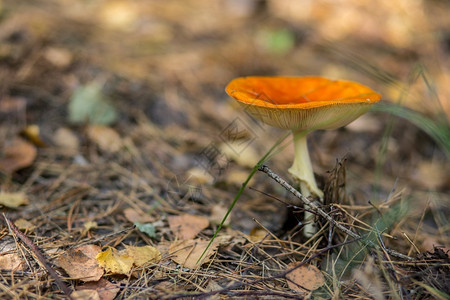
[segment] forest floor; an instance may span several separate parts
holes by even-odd
[[[282,299],[293,298],[448,299],[450,292],[450,165],[449,161],[450,71],[450,7],[447,1],[337,1],[296,1],[124,0],[67,1],[53,0],[20,1],[0,0],[0,202],[3,215],[0,236],[0,299],[43,299],[69,297],[76,299],[110,299],[247,298]],[[303,206],[279,184],[259,170],[251,177],[222,228],[203,257],[199,259],[240,190],[259,161],[286,132],[255,121],[223,91],[232,78],[248,75],[315,75],[358,81],[382,94],[382,104],[343,129],[313,132],[309,137],[311,159],[320,187],[325,190],[325,203],[321,208],[333,221],[317,216],[320,231],[310,239],[303,236]],[[289,136],[265,164],[289,184],[293,150]],[[350,229],[353,237],[337,227]]]

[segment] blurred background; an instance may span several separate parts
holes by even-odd
[[[148,181],[163,195],[189,181],[189,187],[200,186],[209,203],[229,203],[251,168],[284,132],[255,123],[224,92],[225,85],[234,77],[250,75],[318,75],[336,79],[354,80],[367,85],[382,94],[384,104],[397,104],[401,106],[381,106],[343,129],[312,134],[310,141],[312,161],[321,183],[335,164],[336,159],[347,158],[347,188],[357,202],[384,201],[394,187],[411,195],[411,203],[422,203],[413,215],[420,217],[428,200],[435,199],[433,211],[448,211],[448,196],[450,179],[447,156],[448,117],[450,113],[450,2],[442,0],[385,0],[381,1],[339,0],[221,0],[90,0],[36,0],[30,1],[0,0],[0,143],[4,147],[30,124],[39,130],[39,139],[48,148],[40,148],[35,162],[66,165],[89,163],[105,164],[113,160]],[[292,159],[293,147],[288,147],[268,163],[285,178]],[[239,145],[246,148],[230,152],[230,137],[225,134],[231,125],[239,127]],[[254,193],[244,196],[248,202],[237,209],[251,215],[262,197]],[[213,164],[221,170],[211,170],[211,158],[207,158],[207,166],[202,165],[202,156],[212,145],[216,151]],[[263,190],[278,188],[261,175],[251,184]],[[27,182],[31,171],[13,174],[18,182]],[[88,124],[105,125],[114,132],[88,128]],[[441,215],[431,218],[430,228],[446,218]],[[59,176],[61,169],[51,170],[51,176]],[[121,145],[126,145],[127,153],[117,152]],[[428,250],[436,239],[423,246]],[[236,225],[249,229],[252,225],[240,224]],[[273,224],[271,216],[266,223]]]

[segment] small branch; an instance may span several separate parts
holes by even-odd
[[[55,281],[58,286],[65,295],[71,299],[72,299],[70,295],[72,291],[69,288],[61,279],[55,270],[51,267],[49,263],[42,253],[40,249],[26,236],[18,229],[12,221],[10,221],[3,213],[3,216],[10,230],[28,247],[38,260],[44,267],[49,274]]]
[[[354,238],[360,238],[360,236],[348,229],[344,226],[337,222],[317,205],[317,204],[311,201],[286,182],[286,181],[272,171],[268,166],[262,165],[258,170],[263,172],[273,179],[298,198],[306,205],[316,212],[342,231]]]
[[[336,221],[316,204],[304,196],[297,190],[275,173],[268,167],[264,165],[261,165],[258,170],[266,173],[269,177],[273,179],[287,190],[293,194],[299,199],[307,206],[323,217],[330,222],[334,226],[350,236],[356,239],[360,239],[361,236],[353,232],[347,228]],[[386,252],[395,257],[411,261],[415,259],[408,256],[400,253],[394,250],[385,249]],[[376,247],[380,246],[375,245]]]

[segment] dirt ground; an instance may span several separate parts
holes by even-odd
[[[0,0],[0,203],[3,216],[0,239],[0,298],[5,299],[193,299],[285,299],[289,298],[348,299],[448,299],[450,292],[450,195],[450,124],[450,35],[449,2],[441,0],[340,1],[248,0],[95,0],[91,1],[39,0],[30,1]],[[255,166],[286,132],[263,124],[254,119],[223,91],[232,78],[249,75],[323,76],[360,82],[380,93],[383,100],[368,113],[342,129],[312,132],[308,137],[311,158],[318,183],[325,192],[325,203],[321,208],[332,220],[317,215],[320,232],[308,239],[302,234],[303,208],[297,198]],[[264,164],[289,183],[295,186],[288,172],[294,156],[292,142],[288,136]],[[234,199],[235,206],[206,252],[206,248]],[[347,227],[354,236],[338,228]]]

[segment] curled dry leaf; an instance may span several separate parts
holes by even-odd
[[[16,208],[22,205],[26,205],[29,204],[28,198],[27,198],[25,194],[20,192],[16,193],[1,193],[0,191],[0,205],[1,205],[12,208]]]
[[[301,292],[308,292],[316,290],[320,287],[325,283],[325,279],[322,273],[316,266],[312,265],[304,265],[297,268],[291,272],[286,275],[287,282],[290,289]],[[295,267],[302,262],[293,262],[288,265],[288,269],[296,268]]]
[[[119,251],[115,249],[110,247],[106,250],[99,253],[96,257],[99,264],[108,272],[116,274],[123,274],[127,275],[131,273],[133,266],[137,268],[144,267],[152,263],[158,262],[161,258],[161,254],[158,249],[151,246],[136,247],[134,246],[126,246],[126,249]]]
[[[191,240],[179,241],[172,243],[169,247],[169,254],[172,260],[178,264],[182,265],[187,268],[194,269],[205,263],[211,262],[211,256],[217,251],[218,245],[217,243],[213,242],[203,257],[201,261],[198,262],[199,259],[209,243],[209,241],[204,240],[200,239]]]
[[[177,216],[169,216],[168,218],[169,226],[173,233],[180,239],[188,240],[198,236],[196,235],[209,226],[209,222],[207,218],[200,216],[193,215],[187,214]]]
[[[71,249],[67,250],[63,255],[59,256],[57,260],[57,264],[64,269],[69,276],[73,279],[79,279],[83,281],[97,281],[101,278],[104,273],[104,271],[97,262],[96,257],[101,250],[101,248],[95,245],[84,245]]]
[[[36,157],[37,151],[35,147],[31,144],[20,138],[16,138],[10,143],[6,143],[2,149],[0,149],[0,171],[5,173],[10,174],[16,171],[31,165]]]

